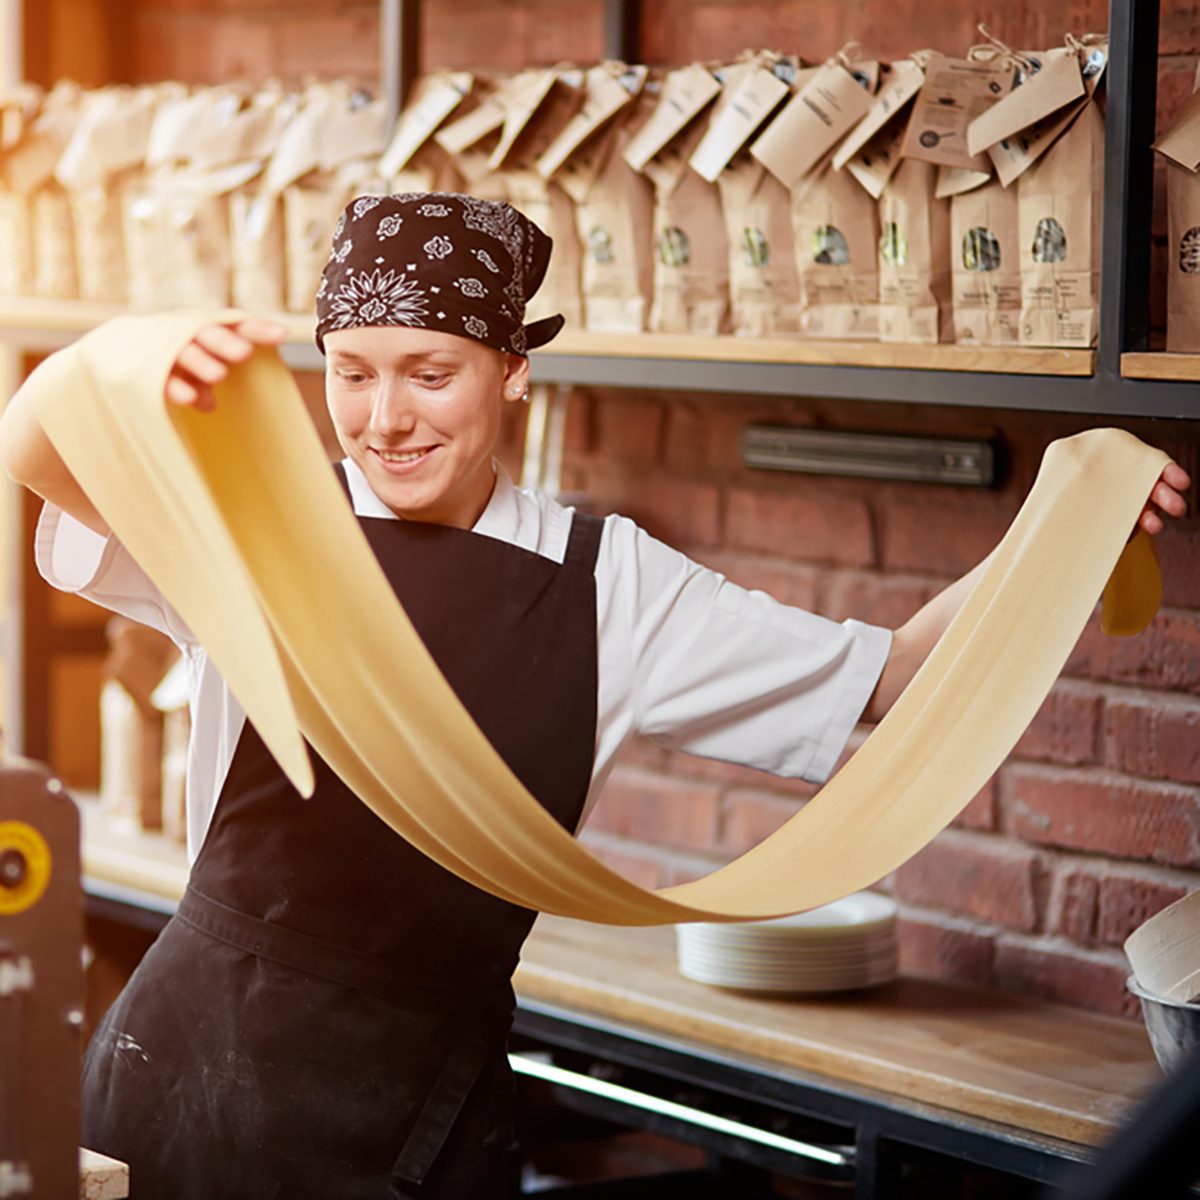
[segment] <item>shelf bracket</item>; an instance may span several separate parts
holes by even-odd
[[[394,128],[408,93],[419,71],[420,57],[420,0],[380,0],[380,17],[379,66],[381,95],[386,100],[387,126],[389,133]]]

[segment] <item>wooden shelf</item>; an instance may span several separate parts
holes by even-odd
[[[1121,376],[1128,379],[1185,382],[1200,381],[1200,354],[1157,352],[1126,352],[1121,357]]]
[[[805,339],[721,337],[643,333],[607,333],[565,330],[550,345],[534,354],[535,359],[567,355],[720,362],[970,372],[1077,377],[1090,376],[1095,370],[1095,351],[1079,349],[822,341]]]
[[[122,828],[100,813],[97,801],[76,795],[82,818],[82,868],[85,879],[135,893],[144,893],[160,901],[177,902],[185,890],[189,871],[185,847],[161,834],[148,833],[134,828]]]

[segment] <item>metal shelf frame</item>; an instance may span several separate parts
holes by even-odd
[[[542,352],[534,358],[533,378],[542,383],[714,393],[843,399],[1088,414],[1103,418],[1200,419],[1200,389],[1185,382],[1123,378],[1119,370],[1122,353],[1148,349],[1153,161],[1151,152],[1157,100],[1159,0],[1109,0],[1109,52],[1097,362],[1095,374],[1087,378],[872,367],[710,361]],[[381,0],[383,87],[396,111],[416,69],[420,0]],[[616,59],[636,56],[640,0],[605,0],[605,52]]]

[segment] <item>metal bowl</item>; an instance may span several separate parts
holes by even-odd
[[[1156,1058],[1164,1071],[1169,1073],[1186,1058],[1193,1047],[1200,1043],[1200,1003],[1188,1003],[1168,1000],[1141,989],[1134,976],[1127,978],[1127,989],[1139,998],[1146,1026]]]

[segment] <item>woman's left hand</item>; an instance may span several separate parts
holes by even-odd
[[[1172,461],[1167,465],[1156,483],[1138,520],[1138,527],[1155,536],[1164,529],[1164,516],[1181,517],[1187,512],[1187,505],[1183,495],[1192,485],[1188,473]]]

